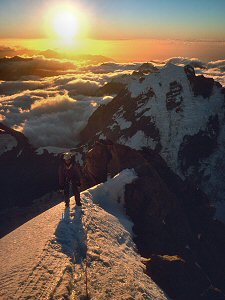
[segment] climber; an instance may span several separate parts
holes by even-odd
[[[61,157],[62,161],[60,165],[58,170],[59,180],[60,192],[64,192],[65,206],[66,208],[69,207],[70,195],[70,183],[72,184],[72,188],[73,194],[75,197],[76,204],[77,206],[81,206],[80,195],[80,173],[77,165],[74,160],[74,158],[71,152],[66,152]]]

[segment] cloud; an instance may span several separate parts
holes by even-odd
[[[102,73],[119,72],[128,71],[133,71],[138,69],[142,63],[117,63],[110,62],[106,63],[100,64],[96,66],[91,66],[83,67],[81,70],[88,72],[99,73],[99,74]]]
[[[28,49],[21,47],[17,47],[13,46],[13,47],[10,46],[0,45],[0,58],[6,57],[23,56],[32,56],[37,55],[41,52],[40,51],[32,49]]]
[[[1,46],[0,47],[0,59],[1,57],[10,56],[15,56],[17,53],[17,51],[15,47]]]
[[[47,59],[42,56],[35,56],[30,58],[26,58],[17,56],[10,58],[4,58],[0,59],[0,80],[18,80],[25,76],[37,76],[41,77],[58,75],[66,72],[73,71],[73,72],[78,68],[73,62],[65,61],[54,59]]]
[[[37,101],[42,101],[46,99],[53,99],[58,96],[64,94],[64,91],[56,90],[37,90],[39,89],[31,91],[27,90],[12,95],[6,96],[0,96],[0,100],[1,114],[9,126],[20,126],[20,124],[24,122],[25,119],[29,118],[31,108],[33,104]],[[21,82],[16,82],[19,83]]]
[[[208,63],[208,68],[216,68],[220,69],[221,72],[225,72],[225,60],[218,60],[216,61],[212,61]]]
[[[81,94],[89,96],[94,96],[101,85],[98,81],[94,81],[81,79],[77,79],[67,82],[67,84],[63,85],[62,88],[63,88],[70,92],[70,94],[75,95]]]
[[[128,71],[127,70],[123,71],[117,71],[106,73],[93,73],[89,72],[82,74],[79,75],[79,79],[80,78],[84,80],[94,81],[100,83],[98,84],[103,85],[107,83],[113,79],[114,78],[119,78],[123,75],[130,74],[132,74],[133,71],[132,70]]]
[[[44,89],[48,88],[50,84],[49,83],[36,80],[37,81],[34,80],[30,81],[5,81],[0,82],[0,95],[12,95],[21,91],[27,90],[32,91],[30,90]]]
[[[101,103],[108,100],[98,97],[94,98],[90,97],[83,100],[75,100],[71,98],[66,93],[65,95],[40,101],[36,101],[31,107],[29,118],[24,122],[23,131],[25,135],[29,138],[34,145],[41,146],[50,145],[48,146],[71,147],[76,145],[79,141],[79,133],[85,126],[90,116]]]
[[[13,100],[11,95],[5,100],[0,102],[0,109],[5,117],[5,123],[16,129],[20,128],[29,139],[34,146],[59,146],[74,147],[79,141],[79,133],[86,125],[89,117],[100,104],[104,104],[112,100],[112,97],[89,97],[82,95],[76,100],[70,97],[66,90],[62,96],[59,91],[55,91],[55,95],[45,95],[45,98],[41,97],[38,91],[33,91],[32,95],[18,94]]]
[[[53,97],[59,95],[63,93],[62,91],[42,90],[38,90],[38,89],[33,91],[27,90],[8,96],[4,96],[0,97],[0,102],[2,106],[5,105],[13,105],[22,109],[30,109],[32,104],[37,100],[40,99],[45,99],[49,97]]]
[[[172,63],[178,65],[186,65],[188,64],[195,68],[205,69],[208,66],[205,63],[200,60],[196,58],[177,57],[172,57],[174,58],[171,58],[165,61],[167,63]]]

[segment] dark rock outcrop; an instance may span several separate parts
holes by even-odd
[[[99,97],[107,95],[119,94],[118,93],[125,88],[125,85],[123,83],[111,81],[111,82],[108,83],[98,89],[96,93],[96,96]]]
[[[8,127],[1,123],[0,126],[0,136],[9,135],[16,140],[16,145],[8,151],[3,152],[0,156],[0,183],[1,181],[0,192],[1,198],[0,205],[0,209],[16,206],[20,207],[30,205],[34,199],[38,198],[47,193],[57,189],[58,185],[57,171],[58,165],[58,158],[46,151],[40,155],[36,153],[36,149],[30,145],[27,139],[23,134]]]
[[[183,100],[183,97],[180,95],[182,90],[182,85],[178,83],[176,81],[170,83],[170,90],[166,95],[166,106],[168,110],[171,110],[175,108],[179,107]]]
[[[187,75],[188,78],[191,78],[195,76],[195,71],[193,66],[191,65],[186,65],[185,67],[184,65],[184,70]]]
[[[201,130],[195,135],[189,136],[185,136],[179,150],[178,157],[180,161],[180,167],[184,175],[189,167],[193,166],[197,167],[202,159],[204,159],[211,155],[217,146],[217,139],[219,132],[219,123],[218,116],[217,114],[209,118],[205,131]]]
[[[175,300],[179,300],[183,299],[188,300],[198,300],[202,299],[201,294],[205,292],[210,285],[210,282],[207,277],[198,266],[191,262],[189,263],[184,260],[178,256],[158,255],[152,255],[147,265],[147,271],[153,280],[157,282],[162,289],[167,291],[168,294]]]
[[[143,74],[149,74],[155,72],[159,71],[157,70],[159,69],[152,64],[153,63],[145,62],[147,63],[143,63],[138,69],[138,71],[142,73]]]
[[[107,140],[101,142],[91,150],[94,154],[94,162],[91,157],[87,157],[88,169],[94,174],[97,184],[110,173],[112,177],[125,168],[134,168],[139,178],[132,183],[125,186],[125,201],[126,211],[134,223],[133,230],[136,236],[135,241],[140,252],[143,256],[152,259],[148,265],[147,272],[173,299],[185,300],[190,299],[207,299],[209,292],[222,298],[225,291],[225,280],[224,276],[225,264],[225,246],[224,242],[225,236],[225,228],[223,224],[213,219],[214,209],[209,205],[209,201],[205,194],[191,184],[183,181],[169,169],[164,160],[155,152],[148,149],[138,152],[126,146],[113,143]],[[97,159],[99,168],[94,167]],[[172,257],[180,257],[176,260],[170,259]],[[102,161],[103,152],[107,153]]]
[[[103,105],[98,108],[91,116],[88,121],[88,126],[84,128],[80,134],[80,137],[81,143],[85,143],[89,141],[90,140],[94,141],[96,133],[103,130],[104,128],[104,131],[108,138],[113,140],[118,136],[120,129],[119,125],[113,131],[108,128],[107,127],[109,123],[110,122],[108,121],[113,119],[113,114],[119,110],[121,106],[123,106],[127,112],[128,114],[132,114],[132,112],[136,109],[137,105],[134,101],[133,104],[130,100],[130,94],[126,89],[122,91],[113,99],[114,100],[105,105]],[[129,110],[126,110],[126,109],[129,105]],[[121,100],[122,97],[122,102]]]
[[[202,96],[205,98],[209,98],[212,94],[212,92],[214,84],[214,80],[211,78],[207,78],[202,75],[198,76],[189,77],[193,90],[195,96],[201,95]]]

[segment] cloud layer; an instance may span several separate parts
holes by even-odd
[[[71,69],[74,73],[77,67],[76,67],[75,63],[67,61],[52,59],[45,58],[44,56],[36,56],[28,58],[17,56],[10,58],[0,58],[0,80],[18,80],[22,78],[24,79],[29,76],[43,77],[64,74],[66,70],[66,72],[71,71]]]
[[[126,64],[109,62],[97,65],[93,65],[78,67],[72,62],[50,59],[38,56],[30,58],[18,58],[4,59],[0,60],[0,73],[10,77],[13,73],[17,81],[12,79],[0,81],[0,121],[16,129],[23,131],[25,134],[35,146],[44,146],[75,147],[79,142],[79,133],[87,123],[90,116],[99,105],[103,105],[112,100],[115,94],[112,90],[101,97],[97,97],[99,88],[112,81],[126,83],[129,74],[131,74],[143,64],[139,62]],[[203,62],[196,58],[173,57],[163,62],[157,61],[152,62],[155,66],[160,67],[168,63],[173,63],[179,65],[191,64],[195,69],[197,74],[202,74],[215,79],[225,86],[225,60],[207,62]],[[10,49],[0,49],[0,51],[10,51]]]

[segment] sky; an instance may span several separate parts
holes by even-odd
[[[82,44],[85,39],[89,41],[90,45],[84,44],[83,48],[95,54],[102,54],[111,55],[120,60],[124,59],[124,50],[127,54],[127,59],[138,59],[138,50],[131,49],[137,42],[140,48],[151,51],[153,60],[157,58],[157,50],[159,53],[159,59],[166,58],[165,51],[177,55],[177,49],[179,49],[181,55],[188,55],[193,53],[192,57],[198,55],[203,59],[222,58],[225,48],[225,20],[224,16],[225,6],[225,0],[200,0],[196,1],[192,0],[187,1],[179,0],[68,0],[61,1],[53,0],[0,0],[0,38],[5,44],[9,43],[9,38],[12,45],[12,39],[16,40],[18,45],[24,45],[32,40],[45,40],[45,44],[36,42],[35,46],[42,48],[57,47],[60,43],[56,46],[47,42],[56,38],[53,26],[53,16],[55,11],[66,9],[79,16],[79,26],[76,38]],[[190,45],[186,48],[187,43],[193,43]],[[61,48],[65,47],[61,41]],[[81,48],[76,51],[85,51]],[[104,47],[101,41],[105,41]],[[162,43],[165,43],[162,50]],[[97,41],[94,45],[92,41]],[[17,41],[21,40],[21,44]]]

